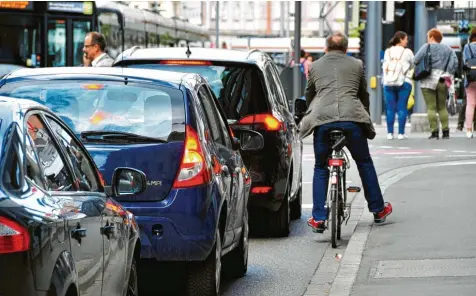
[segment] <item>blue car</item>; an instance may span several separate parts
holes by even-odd
[[[45,104],[67,123],[82,140],[106,180],[111,179],[114,169],[119,166],[133,167],[147,174],[147,191],[133,196],[117,197],[117,201],[136,216],[140,228],[141,246],[141,258],[162,261],[191,262],[188,267],[187,289],[188,295],[218,295],[222,263],[224,272],[233,277],[243,276],[247,272],[248,250],[248,222],[247,205],[251,182],[251,177],[241,158],[240,151],[263,149],[264,141],[260,134],[250,130],[232,131],[207,82],[200,75],[137,69],[105,68],[44,68],[18,70],[4,77],[0,82],[0,94],[29,99]],[[125,186],[133,186],[133,180],[123,180]]]

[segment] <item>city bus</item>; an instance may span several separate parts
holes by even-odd
[[[27,67],[42,67],[77,66],[82,64],[84,38],[87,33],[93,30],[97,30],[97,22],[96,7],[94,1],[0,1],[0,65],[13,65]]]

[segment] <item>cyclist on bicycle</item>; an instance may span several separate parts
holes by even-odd
[[[370,154],[367,139],[375,138],[375,132],[369,114],[369,98],[362,61],[346,55],[348,44],[348,38],[343,33],[333,33],[326,39],[326,55],[311,64],[305,95],[308,109],[301,122],[301,139],[314,132],[314,144],[315,164],[313,182],[313,205],[312,216],[307,223],[317,232],[322,233],[325,229],[325,223],[327,216],[325,205],[329,176],[328,159],[332,152],[329,142],[329,132],[338,129],[343,131],[347,141],[346,145],[357,165],[363,186],[369,210],[374,214],[374,223],[383,223],[392,211],[391,203],[385,203],[380,188],[375,168]]]

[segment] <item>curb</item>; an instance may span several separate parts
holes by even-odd
[[[351,225],[352,217],[349,221],[351,230],[348,225],[343,227],[342,232],[342,238],[346,239],[350,235],[350,240],[346,246],[345,240],[341,241],[342,245],[335,249],[329,244],[322,259],[319,263],[313,276],[303,296],[320,296],[324,295],[339,296],[348,296],[351,294],[353,285],[357,277],[367,240],[373,225],[373,215],[367,210],[366,201],[363,193],[359,193],[352,201],[352,216],[356,211],[358,217]],[[419,170],[427,168],[442,166],[463,165],[476,165],[476,161],[445,161],[441,162],[427,163],[407,166],[388,171],[379,176],[380,184],[383,196],[389,187],[396,183],[405,177],[414,173]],[[340,251],[346,250],[340,262],[334,256]]]

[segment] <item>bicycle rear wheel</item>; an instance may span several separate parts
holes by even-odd
[[[339,183],[338,185],[339,185],[337,208],[338,209],[337,214],[337,230],[336,237],[337,235],[337,240],[341,240],[341,227],[343,222],[344,216],[344,210],[346,203],[346,174],[345,170],[344,170],[342,178]]]

